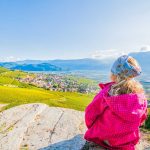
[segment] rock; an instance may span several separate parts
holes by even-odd
[[[67,109],[55,107],[48,107],[47,105],[43,104],[26,104],[9,109],[0,113],[0,149],[5,150],[16,150],[28,148],[29,150],[44,149],[55,149],[56,147],[65,148],[66,150],[71,148],[75,150],[76,149],[81,149],[85,142],[80,134],[83,134],[85,131],[84,121],[83,119],[84,115],[83,112]]]
[[[83,138],[83,134],[85,133],[86,129],[84,122],[84,112],[68,109],[56,107],[50,107],[44,104],[36,103],[38,104],[28,104],[15,107],[4,111],[0,113],[0,150],[26,150],[24,149],[31,150],[80,150],[84,146],[86,141]],[[97,146],[91,146],[89,150],[102,150],[104,149]],[[137,146],[141,148],[150,146],[150,144],[142,142],[140,147],[140,145]]]

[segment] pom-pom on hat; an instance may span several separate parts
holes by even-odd
[[[129,58],[133,58],[133,57],[126,55],[122,55],[124,56],[119,57],[114,63],[111,69],[111,72],[115,75],[123,75],[124,77],[125,78],[132,77],[130,78],[138,76],[140,75],[142,71],[141,72],[141,68],[138,64],[138,66],[134,66],[129,63],[128,60]]]

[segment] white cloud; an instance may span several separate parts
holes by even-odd
[[[17,58],[13,56],[11,56],[4,58],[0,58],[0,62],[11,62],[20,61],[22,59],[18,58]]]
[[[120,50],[114,49],[110,49],[108,50],[102,50],[96,51],[93,55],[92,53],[92,58],[94,58],[104,60],[109,60],[114,59],[122,55],[130,53],[127,51]]]
[[[150,51],[150,45],[143,45],[140,50],[141,51],[143,52]]]
[[[105,62],[110,62],[108,61],[113,60],[117,58],[122,55],[126,55],[124,54],[128,55],[129,53],[136,52],[141,52],[150,51],[150,45],[145,45],[141,46],[138,50],[121,50],[115,49],[101,50],[96,51],[92,54],[92,58],[99,59]]]

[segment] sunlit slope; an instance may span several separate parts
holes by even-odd
[[[0,68],[0,73],[3,73],[9,71],[8,69],[1,67]]]
[[[9,105],[5,108],[7,109],[8,108],[22,104],[31,103],[44,103],[49,105],[50,106],[56,106],[61,107],[70,108],[78,110],[84,110],[85,108],[93,98],[93,95],[89,95],[77,93],[63,92],[52,92],[44,90],[38,89],[33,89],[19,88],[15,88],[0,86],[0,103],[6,103]]]
[[[7,69],[0,67],[0,85],[2,86],[6,86],[10,87],[14,86],[14,87],[29,88],[35,88],[34,86],[24,83],[19,82],[17,79],[18,78],[22,78],[27,76],[28,74],[24,72],[20,71],[11,71]],[[32,75],[33,77],[33,74],[30,74],[30,76]]]
[[[48,104],[50,106],[54,106],[70,108],[80,110],[84,110],[85,108],[93,98],[93,95],[88,95],[79,93],[59,92],[49,91],[24,83],[19,82],[17,79],[26,77],[28,74],[28,73],[20,71],[13,71],[0,67],[0,103],[4,103],[8,104],[6,108],[7,109],[8,108],[22,104],[31,103],[38,103],[36,102]],[[29,74],[30,76],[34,76],[34,74]],[[86,81],[81,81],[84,82]]]

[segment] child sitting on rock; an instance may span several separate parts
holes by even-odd
[[[87,107],[85,111],[85,122],[88,129],[83,137],[88,141],[92,143],[92,142],[110,150],[135,150],[135,145],[139,142],[140,136],[139,126],[143,123],[147,116],[147,100],[144,93],[142,86],[139,82],[133,79],[141,74],[141,69],[139,65],[135,59],[131,56],[123,55],[116,60],[113,65],[111,71],[111,78],[112,82],[104,84],[98,84],[102,90],[96,95],[91,103]]]

